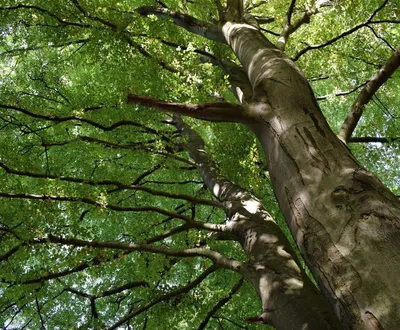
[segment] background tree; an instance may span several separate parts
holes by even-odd
[[[1,8],[1,94],[0,98],[1,248],[0,324],[6,329],[97,328],[200,328],[264,328],[269,323],[279,329],[310,328],[349,328],[394,329],[399,323],[400,288],[395,282],[399,269],[399,200],[357,163],[344,142],[360,162],[379,177],[394,194],[399,194],[399,172],[392,160],[399,160],[398,135],[399,73],[399,4],[395,1],[287,1],[229,1],[223,4],[218,1],[26,1],[3,1]],[[322,291],[312,285],[287,239],[291,240],[283,216]],[[150,107],[211,121],[239,122],[246,125],[208,123],[190,118],[184,120],[148,109]],[[333,131],[339,135],[335,138],[320,111],[319,106]],[[317,105],[305,77],[316,95]]]

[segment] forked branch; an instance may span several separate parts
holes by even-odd
[[[183,13],[171,10],[167,8],[163,8],[151,6],[144,6],[136,9],[135,11],[141,15],[144,16],[154,15],[160,18],[172,19],[175,24],[183,28],[192,33],[200,35],[208,39],[224,43],[226,42],[220,29],[218,26],[208,22],[202,21],[190,15]]]
[[[241,278],[234,286],[230,291],[228,294],[228,296],[223,298],[216,303],[213,307],[207,314],[203,321],[201,323],[198,328],[198,330],[202,330],[205,329],[209,321],[225,304],[229,302],[233,296],[233,295],[237,293],[242,286],[244,282],[244,278]]]
[[[369,81],[364,87],[361,91],[359,95],[352,105],[348,115],[345,119],[338,135],[339,138],[346,143],[348,142],[361,117],[365,107],[372,98],[378,89],[387,81],[400,65],[400,46],[388,61],[382,67]]]
[[[365,21],[345,31],[339,35],[323,43],[316,45],[311,45],[306,47],[297,53],[293,60],[297,61],[302,55],[311,50],[318,49],[328,46],[349,35],[364,27],[368,26],[368,24],[373,24],[373,19],[381,9],[383,9],[388,2],[388,0],[385,0]]]
[[[319,3],[321,2],[316,2],[309,10],[305,11],[303,15],[292,24],[291,22],[294,8],[296,0],[292,0],[287,13],[287,18],[285,26],[278,39],[277,46],[280,50],[284,51],[287,42],[291,34],[298,30],[303,24],[308,24],[310,21],[310,17],[318,13],[321,6],[326,6],[325,2]]]
[[[218,268],[224,268],[236,271],[240,271],[242,267],[241,263],[235,260],[227,258],[218,252],[205,248],[192,248],[179,250],[166,248],[147,244],[124,243],[108,241],[93,241],[95,240],[88,241],[72,238],[67,238],[49,235],[47,239],[49,242],[59,244],[80,247],[87,247],[116,250],[129,251],[139,251],[184,258],[204,257],[212,261]]]
[[[146,304],[134,310],[130,313],[121,318],[120,320],[111,326],[108,330],[116,329],[120,326],[127,322],[134,317],[146,311],[155,305],[163,301],[166,301],[174,297],[184,294],[188,292],[198,285],[204,280],[212,273],[219,268],[213,265],[208,268],[200,275],[194,280],[185,286],[178,289],[157,297],[150,301]]]
[[[205,150],[205,144],[203,139],[193,130],[178,116],[174,116],[172,123],[181,133],[182,136],[187,138],[188,142],[184,145],[188,151],[192,159],[196,162],[199,173],[210,191],[219,201],[224,202],[237,199],[239,194],[241,198],[247,196],[248,198],[250,194],[245,191],[220,174],[216,166]]]
[[[132,94],[128,94],[127,101],[128,104],[135,104],[148,107],[151,107],[162,111],[209,121],[214,122],[245,122],[249,119],[245,107],[228,102],[217,102],[198,104],[200,105],[169,102],[164,101],[149,97],[136,95]]]

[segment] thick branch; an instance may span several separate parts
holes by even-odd
[[[75,246],[111,249],[116,249],[128,251],[139,251],[165,255],[185,258],[200,257],[204,257],[211,260],[216,265],[221,268],[232,269],[230,270],[239,271],[242,267],[241,263],[239,262],[225,257],[219,253],[206,248],[194,248],[179,250],[170,249],[146,244],[125,243],[106,241],[88,241],[72,238],[66,238],[49,235],[48,240],[53,243]]]
[[[201,176],[209,189],[217,199],[223,202],[237,198],[232,194],[240,193],[240,197],[244,197],[246,193],[241,189],[223,176],[219,174],[218,170],[213,162],[209,157],[205,150],[204,140],[200,136],[178,117],[174,115],[173,123],[181,132],[182,136],[187,137],[189,141],[184,147],[189,151],[191,157],[196,163]]]
[[[148,97],[131,94],[128,94],[127,101],[128,104],[135,104],[154,108],[166,112],[174,113],[174,114],[186,116],[214,122],[244,122],[248,121],[248,116],[245,107],[228,102],[219,102],[207,103],[198,105],[192,104],[177,103],[167,102]]]
[[[346,143],[349,139],[357,125],[361,117],[365,107],[379,88],[386,82],[400,65],[400,46],[392,56],[387,62],[369,81],[361,91],[359,95],[352,105],[350,111],[348,115],[344,121],[338,135],[339,138]]]
[[[207,222],[192,221],[184,224],[180,226],[165,231],[161,234],[148,239],[147,239],[141,243],[146,244],[151,244],[162,240],[178,233],[192,229],[204,230],[213,232],[218,235],[228,234],[226,225],[209,223]]]
[[[160,18],[172,18],[175,24],[183,28],[192,33],[200,35],[208,39],[224,43],[226,42],[221,32],[220,28],[216,25],[197,19],[190,15],[174,11],[167,8],[162,8],[150,6],[144,6],[136,9],[136,12],[143,16],[154,15]]]
[[[304,301],[314,302],[322,309],[313,313],[314,322],[322,328],[328,328],[325,314],[328,309],[326,302],[314,289],[308,277],[298,266],[296,256],[284,234],[258,200],[252,195],[234,184],[221,175],[205,151],[204,142],[200,136],[176,116],[174,120],[174,124],[188,140],[185,146],[188,150],[192,158],[196,161],[199,172],[210,190],[219,200],[224,202],[226,213],[230,220],[227,225],[227,233],[233,234],[228,238],[233,238],[240,242],[250,261],[246,265],[242,271],[244,278],[250,282],[257,291],[262,301],[263,307],[262,319],[264,323],[274,322],[277,328],[286,322],[280,311],[291,305],[291,313],[288,308],[287,314],[292,318],[291,325],[295,329],[294,323],[303,324],[309,318],[307,308],[304,307]],[[329,312],[332,325],[336,322],[333,312]],[[278,251],[283,247],[287,254],[284,258]],[[295,286],[289,288],[290,283],[302,283],[301,287]]]
[[[9,251],[2,255],[0,255],[0,262],[2,261],[6,261],[13,255],[17,252],[18,252],[21,246],[19,245],[20,246],[15,246],[15,247],[9,250]]]
[[[239,22],[243,20],[244,12],[245,10],[244,5],[244,1],[242,0],[227,0],[227,4],[225,10],[222,20],[225,21],[234,21]]]
[[[193,49],[192,52],[205,56],[201,59],[202,63],[206,61],[214,65],[219,67],[225,76],[228,76],[228,80],[231,86],[231,90],[240,102],[242,104],[246,103],[251,99],[253,91],[249,81],[243,69],[240,65],[237,64],[232,61],[222,60],[224,61],[219,60],[216,56],[206,51],[199,49]],[[175,48],[180,48],[184,50],[189,49],[185,46],[183,46],[173,42],[165,40],[161,38],[156,38],[152,37],[152,39],[159,40],[163,44]],[[269,22],[274,20],[274,18],[260,18],[260,19],[256,17],[258,23],[267,21]],[[141,34],[138,36],[149,38],[146,34]],[[207,59],[203,58],[206,57]]]

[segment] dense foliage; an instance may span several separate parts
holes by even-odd
[[[190,33],[173,23],[171,19],[141,16],[135,9],[147,5],[166,7],[209,22],[218,19],[214,1],[69,0],[2,0],[0,7],[0,238],[0,325],[5,329],[86,329],[111,327],[123,319],[121,328],[146,329],[194,329],[203,327],[227,329],[258,329],[260,325],[246,324],[245,319],[259,312],[260,304],[253,288],[236,274],[227,270],[215,269],[208,258],[180,256],[179,251],[196,247],[209,248],[235,260],[246,260],[239,244],[216,240],[205,230],[181,228],[187,218],[215,224],[225,223],[224,212],[205,187],[193,162],[183,147],[185,140],[169,122],[170,115],[144,107],[125,104],[128,91],[169,101],[199,103],[225,99],[236,103],[226,72],[222,69],[237,62],[229,47]],[[294,59],[309,80],[331,127],[337,132],[362,87],[386,62],[400,43],[400,5],[396,0],[338,1],[328,2],[291,36],[285,52]],[[364,166],[373,171],[395,194],[400,194],[399,148],[400,74],[398,70],[374,96],[367,106],[349,147]],[[208,152],[224,176],[256,195],[279,223],[284,226],[269,180],[268,172],[257,141],[245,127],[233,124],[208,123],[193,119],[184,120],[204,138]],[[286,22],[289,0],[250,1],[251,14],[270,18],[261,28],[272,42],[276,42]],[[80,245],[78,240],[138,244],[134,249]],[[292,20],[296,20],[314,5],[314,0],[300,0],[295,3]],[[71,244],[57,244],[48,237],[71,238]]]

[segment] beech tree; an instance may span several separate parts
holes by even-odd
[[[106,0],[3,0],[0,9],[1,92],[0,97],[0,236],[0,325],[5,329],[342,329],[397,329],[400,324],[400,265],[399,136],[400,96],[398,92],[400,56],[400,4],[394,0],[366,1],[276,0],[262,1],[220,0],[166,1]]]

